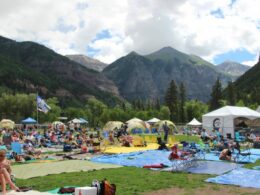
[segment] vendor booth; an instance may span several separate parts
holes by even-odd
[[[260,113],[257,112],[249,108],[245,107],[226,106],[211,112],[204,115],[203,114],[202,121],[203,127],[207,130],[221,130],[223,135],[225,136],[229,136],[234,137],[234,133],[237,128],[250,128],[252,123],[257,119],[260,119]]]

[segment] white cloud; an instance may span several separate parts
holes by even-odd
[[[29,0],[25,1],[17,0],[1,0],[0,5],[0,35],[19,40],[30,40],[43,43],[61,54],[78,53],[86,54],[88,46],[100,51],[93,56],[105,62],[111,62],[133,50],[137,51],[138,53],[145,54],[152,52],[166,46],[170,46],[187,53],[192,53],[201,56],[208,60],[212,61],[216,55],[239,49],[244,49],[254,54],[258,53],[260,49],[260,16],[257,8],[260,7],[260,1],[256,0],[238,0],[231,6],[231,0],[194,0],[190,1],[186,0],[108,0],[97,0],[93,1],[89,0]],[[109,30],[111,37],[98,40],[95,40],[96,35],[107,28]],[[219,11],[225,18],[217,17],[211,14],[214,11]],[[62,27],[74,27],[69,30],[62,29]]]

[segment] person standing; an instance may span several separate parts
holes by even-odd
[[[165,143],[167,143],[169,131],[169,128],[166,121],[163,126],[164,135],[164,139]]]

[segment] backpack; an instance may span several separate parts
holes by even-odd
[[[100,189],[101,187],[100,194],[101,195],[115,195],[116,193],[116,185],[114,184],[110,184],[105,178],[100,184]]]

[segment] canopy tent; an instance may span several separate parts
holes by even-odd
[[[256,111],[260,113],[260,107],[259,105]]]
[[[74,118],[74,119],[68,122],[69,123],[77,124],[81,124],[82,121],[80,119]]]
[[[0,128],[2,128],[13,129],[15,125],[15,124],[12,120],[6,119],[2,119],[0,123]]]
[[[162,120],[158,122],[154,125],[159,129],[157,130],[163,130],[163,126],[166,122],[167,124],[167,126],[171,129],[172,133],[171,131],[172,134],[174,129],[177,130],[177,128],[173,122],[168,120]]]
[[[157,118],[153,118],[149,120],[148,119],[147,123],[152,124],[154,124],[160,121],[161,120]]]
[[[124,123],[120,121],[111,121],[107,122],[103,128],[103,130],[113,130],[117,128],[118,129],[120,129],[123,124],[124,126]]]
[[[79,119],[81,122],[81,124],[88,124],[88,121],[83,118],[79,118]]]
[[[187,126],[196,127],[200,126],[203,124],[201,123],[195,118],[193,118],[193,120],[188,123]]]
[[[246,107],[245,107],[226,106],[211,112],[204,115],[202,119],[203,127],[204,128],[208,130],[217,129],[222,129],[223,133],[223,135],[230,134],[233,138],[234,136],[234,129],[235,127],[234,120],[238,118],[245,118],[251,120],[257,119],[260,118],[260,113]]]
[[[22,119],[22,124],[35,124],[38,122],[36,120],[30,117],[27,118],[23,120]]]

